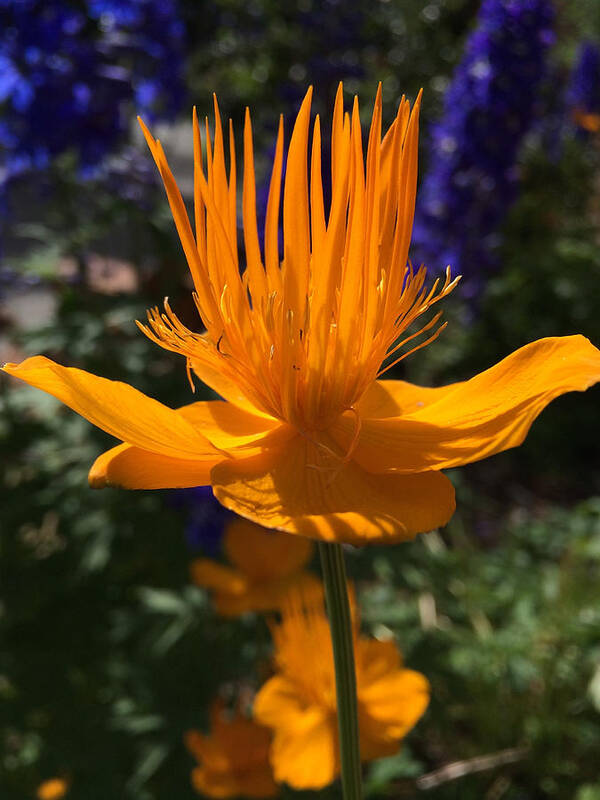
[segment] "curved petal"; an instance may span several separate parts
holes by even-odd
[[[239,408],[249,413],[270,418],[270,415],[254,406],[252,402],[242,393],[238,386],[216,369],[216,367],[198,359],[193,359],[191,363],[194,372],[200,380],[212,389],[225,400],[233,404]]]
[[[410,539],[420,532],[428,531],[446,523],[455,510],[453,487],[443,474],[432,472],[416,475],[391,475],[377,476],[366,471],[352,461],[346,462],[334,457],[330,448],[297,435],[285,445],[251,458],[240,460],[226,459],[213,468],[210,478],[214,494],[223,505],[241,515],[263,525],[320,540],[345,542],[357,545],[375,542],[389,542]]]
[[[422,406],[403,416],[363,419],[358,443],[352,457],[366,469],[375,473],[390,472],[414,472],[445,469],[478,460],[520,444],[537,416],[551,400],[568,391],[582,391],[600,380],[600,351],[581,335],[541,339],[518,350],[493,367],[465,382],[451,385],[426,396]],[[352,438],[356,424],[353,415],[345,414],[336,423],[332,432],[339,444],[345,447]],[[402,408],[404,386],[398,383],[396,400]],[[412,403],[416,395],[413,386],[407,393]],[[393,394],[393,387],[389,387],[388,394]]]
[[[337,737],[337,722],[335,714],[315,705],[308,705],[292,680],[278,674],[267,681],[257,694],[254,703],[254,716],[257,721],[273,729],[274,735],[271,753],[271,761],[276,782],[285,782],[296,789],[320,789],[331,783],[339,772]]]
[[[34,356],[18,364],[6,364],[3,368],[5,372],[51,394],[101,429],[121,440],[151,452],[184,459],[216,455],[217,451],[208,440],[176,411],[145,395],[127,384],[102,378],[79,369],[64,367],[42,356]]]
[[[357,676],[357,683],[359,687],[366,686],[383,677],[402,668],[402,658],[398,648],[393,640],[385,640],[381,641],[373,638],[359,638],[355,649]]]
[[[425,387],[399,380],[376,380],[366,391],[357,404],[357,411],[362,419],[377,418],[385,418],[411,414],[443,397],[451,390],[461,385],[457,383],[441,387]]]
[[[111,486],[129,489],[160,489],[185,488],[210,485],[210,470],[224,457],[220,453],[200,459],[180,459],[147,451],[127,444],[121,444],[101,454],[96,460],[89,471],[88,480],[91,488],[99,489]]]
[[[216,611],[223,616],[238,616],[247,612],[256,612],[279,611],[284,605],[290,591],[294,589],[308,593],[316,593],[321,587],[320,581],[314,576],[308,573],[300,573],[293,576],[261,584],[249,585],[247,592],[240,594],[235,594],[220,590],[215,593],[213,598]]]
[[[263,582],[286,578],[300,571],[313,554],[313,544],[307,539],[276,533],[246,519],[234,518],[227,526],[224,536],[224,549],[230,562],[256,582]]]
[[[229,402],[219,401],[199,401],[176,409],[184,419],[200,431],[214,446],[224,450],[249,446],[256,443],[270,433],[281,427],[282,423],[275,418],[248,412]]]
[[[236,570],[209,559],[200,558],[192,561],[190,568],[190,572],[192,579],[198,586],[235,596],[240,596],[248,591],[248,581],[246,577],[241,574]]]
[[[370,722],[364,724],[367,728],[364,732],[367,737],[381,739],[402,739],[423,715],[429,703],[430,689],[428,681],[421,673],[407,669],[402,669],[391,672],[365,687],[361,687],[359,700],[366,717]]]

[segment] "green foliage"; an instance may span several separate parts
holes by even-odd
[[[364,621],[375,635],[396,637],[409,665],[426,673],[432,684],[432,705],[424,721],[408,739],[409,752],[420,757],[423,772],[432,759],[442,764],[521,747],[526,754],[507,772],[513,787],[506,797],[536,797],[536,787],[543,787],[545,797],[567,797],[577,784],[595,779],[595,747],[600,733],[600,719],[597,706],[600,618],[600,499],[594,498],[569,511],[548,507],[536,515],[519,510],[501,526],[501,545],[488,550],[464,538],[459,522],[449,525],[447,539],[432,533],[413,544],[378,553],[374,559],[368,554],[357,555],[357,569],[373,570],[361,597]],[[494,772],[462,778],[460,797],[483,797],[496,776]],[[430,796],[450,797],[442,787]]]

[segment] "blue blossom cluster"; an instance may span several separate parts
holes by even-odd
[[[580,45],[567,92],[567,104],[571,111],[573,120],[577,126],[586,131],[600,131],[600,46],[590,41],[586,41]]]
[[[464,53],[446,93],[442,118],[433,128],[430,136],[427,172],[419,194],[414,230],[412,256],[414,261],[427,263],[436,273],[450,263],[454,272],[464,274],[463,291],[467,297],[477,295],[487,272],[496,264],[496,252],[501,240],[500,227],[518,187],[517,154],[524,136],[540,113],[539,95],[546,72],[547,52],[554,39],[553,30],[554,11],[551,0],[483,0],[474,31],[467,40]]]
[[[29,169],[43,168],[55,157],[67,151],[76,152],[82,171],[93,169],[107,153],[113,151],[126,140],[134,109],[148,118],[170,117],[179,109],[184,97],[183,78],[184,27],[177,14],[176,0],[83,0],[79,4],[56,0],[0,0],[0,147],[4,152],[4,162],[0,167],[0,185],[9,178]]]

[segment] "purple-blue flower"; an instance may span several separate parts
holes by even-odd
[[[487,273],[496,263],[496,254],[501,241],[501,225],[518,188],[517,156],[523,138],[540,112],[540,89],[546,73],[546,56],[553,39],[554,10],[550,0],[483,0],[475,28],[467,40],[464,53],[446,93],[442,118],[431,131],[426,175],[419,193],[413,237],[412,260],[425,263],[436,273],[450,263],[454,272],[463,274],[463,291],[468,296],[476,296]]]
[[[44,167],[54,158],[67,151],[76,152],[81,168],[96,167],[105,155],[115,150],[127,141],[132,116],[137,111],[149,119],[171,118],[178,110],[184,98],[183,77],[184,29],[177,13],[176,0],[87,0],[77,5],[55,0],[0,0],[0,146],[4,152],[0,182],[29,169]]]

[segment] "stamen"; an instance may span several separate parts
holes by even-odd
[[[439,335],[444,325],[413,349],[402,352],[409,343],[440,325],[439,313],[414,333],[405,335],[412,323],[457,286],[448,270],[427,289],[425,267],[414,270],[408,259],[416,186],[419,95],[413,107],[403,98],[394,121],[382,141],[380,87],[374,106],[365,159],[357,100],[350,114],[344,112],[341,84],[336,96],[331,138],[331,204],[326,214],[322,193],[321,122],[315,119],[309,160],[310,91],[304,100],[290,139],[285,180],[282,184],[284,154],[283,125],[280,119],[270,186],[262,253],[256,221],[256,193],[252,131],[249,111],[244,118],[242,212],[246,259],[245,269],[240,271],[237,252],[236,171],[233,129],[229,123],[229,173],[226,168],[223,131],[216,97],[214,104],[214,140],[205,122],[204,166],[200,128],[195,110],[193,116],[194,180],[194,232],[159,141],[143,130],[164,182],[195,285],[193,300],[207,330],[197,334],[182,324],[165,299],[164,309],[152,308],[140,328],[154,343],[185,357],[187,378],[194,391],[193,366],[200,363],[225,375],[257,406],[299,428],[312,431],[326,427],[326,421],[349,410],[355,417],[355,428],[345,455],[318,441],[315,469],[328,470],[334,476],[353,457],[360,435],[361,421],[354,404],[373,380]],[[278,239],[281,195],[283,200],[284,255],[280,262]]]
[[[447,326],[448,322],[444,322],[431,337],[426,340],[402,355],[400,357],[380,371],[377,375],[378,378],[392,367],[399,363],[400,361],[428,345],[436,339]]]

